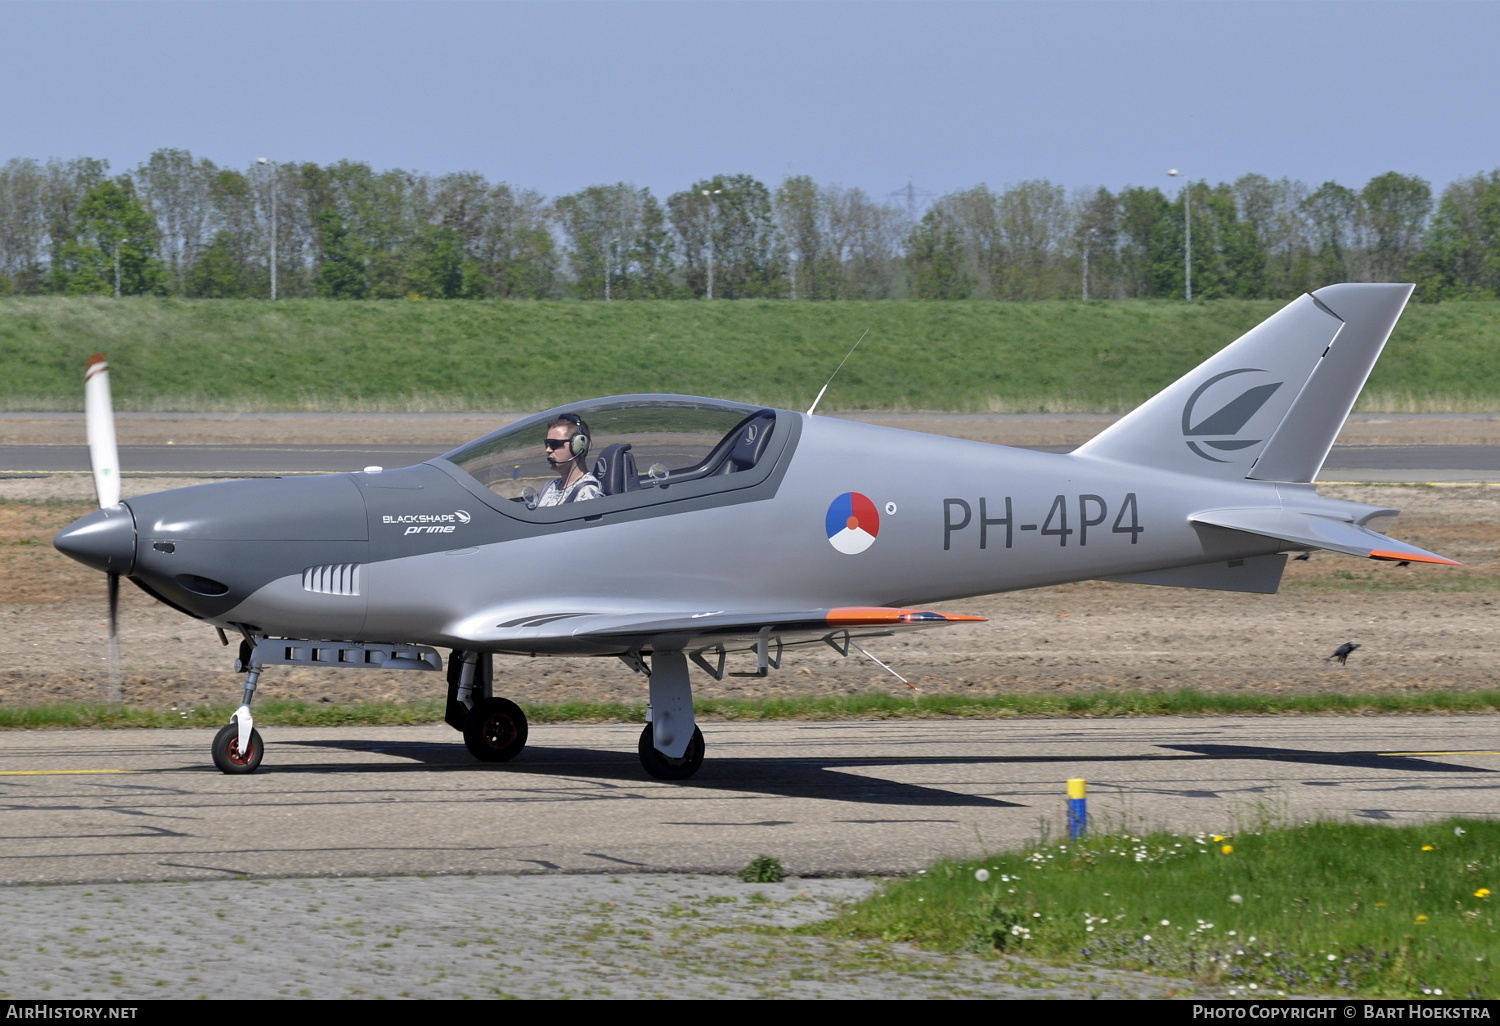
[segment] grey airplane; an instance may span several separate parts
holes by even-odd
[[[323,476],[213,483],[119,501],[102,361],[90,366],[106,398],[89,397],[101,507],[55,536],[58,550],[109,575],[112,597],[121,575],[163,603],[240,640],[237,669],[246,673],[241,706],[213,742],[214,762],[226,773],[254,772],[264,752],[250,709],[263,668],[276,665],[400,669],[446,673],[447,719],[479,761],[509,761],[526,745],[527,719],[494,678],[494,654],[616,657],[645,677],[650,706],[638,748],[644,771],[660,779],[687,779],[701,767],[705,746],[693,712],[690,672],[766,676],[798,644],[827,644],[846,656],[869,638],[981,620],[928,609],[933,602],[1087,580],[1264,593],[1276,592],[1289,552],[1325,549],[1373,559],[1455,563],[1383,534],[1398,511],[1321,497],[1312,483],[1412,291],[1408,284],[1336,284],[1297,299],[1069,455],[1034,452],[726,401],[670,395],[630,395],[580,402],[529,417],[418,466]]]

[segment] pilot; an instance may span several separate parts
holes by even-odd
[[[559,478],[548,483],[537,498],[536,507],[545,507],[598,498],[603,494],[598,479],[585,470],[584,463],[591,444],[591,434],[586,423],[577,414],[563,414],[550,423],[544,443],[547,462],[559,473]]]

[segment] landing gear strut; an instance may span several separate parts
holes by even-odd
[[[473,651],[453,650],[447,664],[448,696],[445,721],[463,734],[466,747],[474,758],[483,762],[506,762],[516,757],[526,746],[529,728],[524,712],[513,702],[493,695],[493,658],[491,654]]]
[[[652,656],[649,677],[649,699],[648,722],[639,739],[638,752],[642,766],[651,777],[666,780],[686,780],[700,769],[704,759],[705,745],[703,737],[695,722],[687,656],[680,651],[656,651]]]
[[[246,671],[242,702],[229,724],[220,730],[215,737],[211,750],[215,765],[222,773],[235,775],[253,773],[260,765],[264,752],[263,741],[254,726],[250,708],[261,671],[261,665],[255,661],[252,647],[247,640],[241,644],[240,659],[236,661],[236,668]]]

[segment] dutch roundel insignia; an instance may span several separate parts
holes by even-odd
[[[875,541],[880,529],[880,518],[875,504],[865,495],[855,492],[848,492],[837,497],[829,506],[825,520],[826,533],[830,544],[838,551],[845,554],[856,554],[868,549]]]

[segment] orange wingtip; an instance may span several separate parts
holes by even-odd
[[[1465,565],[1460,562],[1435,555],[1419,555],[1379,550],[1372,550],[1369,554],[1368,558],[1391,561],[1401,561],[1420,562],[1444,565],[1460,566]]]
[[[826,619],[830,625],[847,626],[851,625],[937,622],[986,622],[985,617],[943,613],[932,611],[897,609],[890,607],[845,607],[830,610]]]

